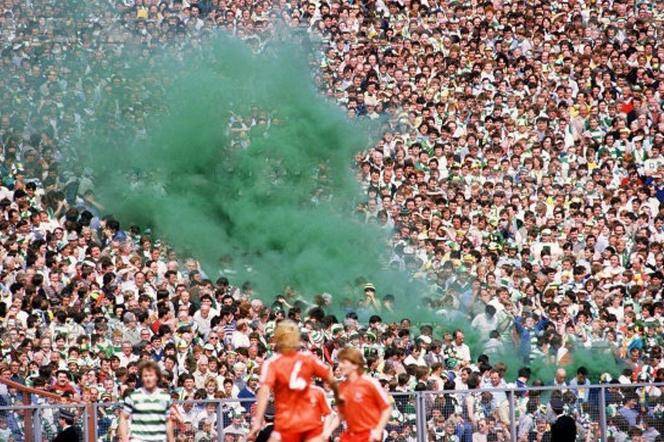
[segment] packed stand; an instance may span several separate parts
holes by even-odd
[[[48,388],[67,399],[115,403],[136,385],[136,363],[143,358],[159,361],[175,399],[253,398],[276,320],[288,317],[300,322],[309,347],[334,366],[336,352],[346,344],[363,348],[370,371],[389,392],[460,390],[432,396],[426,429],[435,440],[509,440],[505,395],[472,393],[472,389],[545,384],[565,387],[558,393],[519,395],[519,440],[543,440],[552,415],[567,413],[585,425],[584,440],[596,440],[597,397],[579,386],[591,382],[573,358],[581,348],[613,357],[625,370],[601,377],[603,382],[663,382],[663,332],[664,154],[662,10],[656,2],[387,2],[155,1],[115,2],[95,16],[81,2],[4,0],[0,17],[1,67],[12,75],[0,76],[0,141],[2,148],[0,203],[2,356],[1,376],[31,386]],[[98,78],[90,65],[119,62],[124,48],[139,46],[147,55],[161,45],[179,45],[183,50],[217,27],[233,33],[259,50],[280,22],[305,32],[320,43],[316,80],[322,91],[346,109],[349,117],[378,118],[387,114],[391,128],[377,145],[355,157],[357,176],[367,194],[357,214],[389,231],[393,241],[392,267],[411,271],[415,278],[434,282],[438,290],[426,299],[443,320],[434,327],[382,321],[393,314],[390,290],[368,284],[358,288],[359,304],[342,318],[323,311],[330,295],[315,296],[315,306],[288,292],[267,305],[254,296],[250,284],[206,275],[195,260],[183,259],[138,228],[119,225],[94,198],[92,176],[65,172],[66,147],[88,118],[103,121],[121,109],[141,121],[140,85],[126,84],[121,77]],[[607,411],[613,440],[656,440],[663,418],[661,388],[609,390],[611,408]],[[179,438],[217,430],[213,408],[184,403],[181,410],[192,422]],[[395,416],[388,427],[388,440],[413,440],[413,403],[398,399]],[[508,380],[501,352],[514,346],[519,355],[506,360],[513,370],[540,359],[560,368],[553,378],[536,379],[524,368]],[[239,404],[225,407],[223,427],[240,439],[246,434],[250,407]],[[0,440],[20,439],[21,423],[15,414],[1,412]],[[117,423],[118,407],[100,407],[101,436],[112,439]],[[462,330],[445,329],[446,319],[463,318],[481,338],[471,351]],[[106,102],[107,91],[127,90],[128,103]],[[3,389],[0,406],[21,402],[15,390]],[[248,118],[236,126],[249,128],[257,119]],[[43,425],[58,425],[53,415]]]

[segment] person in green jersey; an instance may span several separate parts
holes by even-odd
[[[139,373],[142,383],[142,387],[135,390],[126,396],[120,418],[118,432],[120,442],[161,442],[166,441],[171,442],[175,440],[174,433],[174,422],[177,418],[178,414],[168,393],[158,387],[161,375],[158,365],[153,361],[145,361],[139,368]]]

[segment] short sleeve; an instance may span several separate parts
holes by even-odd
[[[274,367],[272,365],[274,359],[268,359],[263,365],[261,369],[260,384],[268,386],[270,389],[274,389],[274,387],[276,380],[276,375]]]
[[[312,371],[315,376],[322,379],[328,379],[330,372],[330,368],[322,362],[322,361],[312,354],[311,354],[308,359],[312,367]]]
[[[134,409],[134,405],[133,394],[129,394],[124,400],[122,409],[125,414],[130,415],[133,413]]]
[[[374,401],[377,405],[380,410],[382,411],[389,407],[390,403],[387,394],[380,384],[374,379],[368,379],[372,393],[372,397]]]

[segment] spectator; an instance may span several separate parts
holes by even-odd
[[[551,441],[555,442],[572,441],[576,439],[577,432],[576,423],[572,417],[563,414],[563,403],[559,400],[556,401],[552,400],[551,407],[556,416],[556,420],[551,427]]]
[[[580,388],[583,386],[589,386],[590,382],[588,378],[588,371],[583,365],[577,369],[576,377],[571,380],[569,384],[570,387],[577,387],[572,389],[575,393],[579,401],[586,402],[588,401],[590,390],[589,388]]]

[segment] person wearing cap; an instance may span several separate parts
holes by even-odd
[[[256,438],[256,442],[267,442],[269,441],[274,428],[274,422],[275,408],[273,402],[269,402],[266,408],[264,418],[265,422],[264,426],[258,434]]]
[[[376,290],[375,286],[371,283],[366,283],[363,288],[364,292],[364,299],[362,303],[363,306],[378,309],[380,308],[380,304],[376,297]]]
[[[80,429],[74,425],[75,421],[74,413],[67,409],[63,409],[58,412],[58,423],[61,429],[52,441],[55,442],[79,442],[81,439]]]
[[[551,442],[564,442],[576,440],[577,430],[575,419],[563,413],[564,411],[564,404],[562,399],[558,396],[553,396],[549,405],[555,417],[551,427]]]
[[[350,347],[346,347],[338,353],[339,368],[344,379],[339,386],[339,393],[344,402],[339,405],[341,416],[346,425],[341,436],[341,442],[355,442],[383,441],[385,427],[391,417],[392,409],[389,398],[379,383],[374,379],[364,374],[365,362],[360,350]]]

